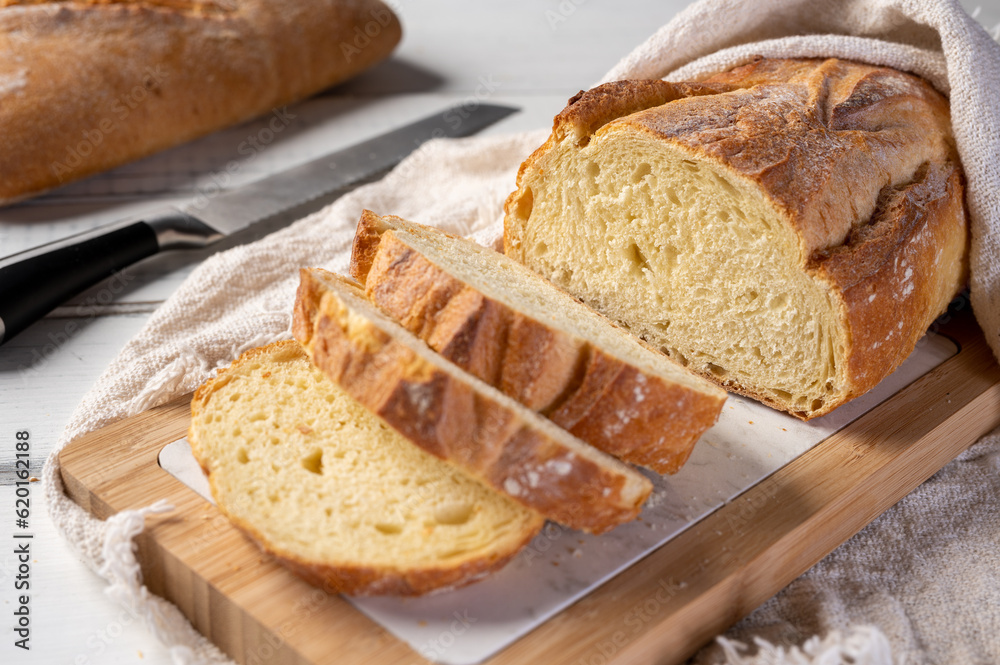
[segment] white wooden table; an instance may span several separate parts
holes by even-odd
[[[472,3],[455,0],[394,1],[404,26],[404,39],[390,61],[314,100],[289,108],[299,119],[267,148],[258,167],[241,175],[247,180],[263,175],[261,169],[290,165],[349,144],[470,97],[519,106],[523,111],[486,131],[500,133],[548,126],[568,97],[598,80],[609,67],[686,5],[688,0],[563,0]],[[32,475],[40,476],[42,464],[81,398],[121,348],[205,254],[172,254],[149,259],[131,272],[133,279],[116,294],[100,284],[0,348],[0,628],[0,663],[147,663],[157,665],[171,663],[168,653],[128,610],[103,595],[104,583],[81,563],[55,531],[43,506],[43,487],[32,485],[31,652],[13,647],[12,616],[20,592],[15,590],[17,562],[13,554],[14,510],[13,462],[16,431],[30,431]],[[147,208],[186,199],[217,169],[235,156],[236,147],[255,127],[250,123],[147,159],[18,206],[0,210],[0,255],[6,255]],[[984,1],[976,17],[990,29],[1000,23],[1000,0]],[[312,139],[320,125],[328,130],[322,144]],[[967,9],[975,11],[977,2],[962,0]]]

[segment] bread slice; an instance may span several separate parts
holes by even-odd
[[[423,449],[458,466],[470,474],[548,518],[570,527],[598,534],[635,517],[653,487],[648,479],[620,462],[582,442],[549,421],[450,363],[369,303],[357,283],[319,269],[303,269],[296,301],[292,332],[309,353],[314,363],[353,397]]]
[[[411,444],[376,418],[316,369],[296,341],[287,341],[248,351],[197,391],[192,402],[192,422],[189,435],[192,450],[208,477],[219,508],[243,531],[305,579],[330,591],[352,594],[416,594],[467,584],[504,565],[539,531],[543,518]]]
[[[824,414],[873,387],[907,357],[927,328],[964,284],[967,238],[961,173],[950,130],[947,100],[919,78],[890,69],[837,60],[761,60],[701,83],[675,84],[659,81],[626,81],[607,84],[577,96],[555,120],[551,138],[521,166],[517,189],[506,202],[504,251],[705,377],[805,419]]]
[[[353,248],[351,273],[363,285],[370,300],[442,355],[592,445],[619,458],[664,473],[675,473],[686,461],[700,435],[714,423],[725,399],[725,391],[694,375],[523,266],[478,244],[396,217],[380,217],[366,210],[361,217]]]

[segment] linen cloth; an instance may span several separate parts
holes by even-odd
[[[991,435],[971,449],[696,657],[696,662],[765,663],[877,663],[1000,662],[1000,561],[996,555],[1000,518],[994,507],[999,496],[1000,436]],[[290,336],[291,305],[301,265],[346,271],[353,230],[363,207],[401,216],[493,244],[502,229],[502,201],[513,188],[517,166],[548,134],[542,130],[510,136],[429,142],[381,181],[361,188],[322,211],[260,241],[213,256],[197,268],[113,362],[77,408],[61,439],[60,446],[87,432],[189,392],[246,349]],[[955,138],[965,171],[972,233],[970,282],[973,309],[996,356],[1000,354],[1000,107],[992,98],[1000,88],[1000,47],[952,0],[701,0],[686,9],[616,65],[603,79],[637,78],[698,79],[747,62],[753,57],[832,56],[891,66],[921,75],[950,97]],[[178,663],[224,663],[228,660],[192,628],[174,606],[144,590],[130,540],[141,530],[144,511],[130,511],[104,523],[93,519],[64,496],[54,453],[45,468],[46,498],[54,521],[86,562],[109,581],[109,594],[139,610]],[[759,652],[748,655],[741,645],[755,641]]]

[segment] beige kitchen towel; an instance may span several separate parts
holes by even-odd
[[[757,631],[767,639],[757,656],[748,656],[731,640],[701,658],[743,663],[888,663],[890,642],[898,662],[1000,662],[998,563],[993,553],[1000,533],[994,508],[1000,491],[995,482],[998,442],[991,438],[938,475],[948,482],[927,484],[730,632],[731,639],[751,644]],[[490,241],[500,233],[502,200],[513,187],[517,165],[545,138],[546,130],[514,136],[431,142],[419,150],[382,181],[360,189],[321,212],[256,243],[216,255],[199,267],[125,348],[83,400],[66,429],[61,442],[188,392],[246,348],[289,336],[290,308],[299,266],[312,265],[344,271],[353,227],[364,206]],[[953,0],[704,0],[690,7],[617,65],[605,79],[632,77],[696,78],[746,62],[753,56],[836,56],[898,67],[925,76],[951,97],[954,129],[968,181],[968,202],[973,226],[972,287],[974,310],[996,354],[1000,349],[1000,200],[997,156],[1000,152],[1000,110],[991,97],[1000,87],[1000,49]],[[224,657],[195,633],[172,605],[147,593],[139,581],[130,540],[141,526],[143,513],[131,512],[106,523],[93,520],[63,495],[54,455],[45,468],[46,497],[54,520],[92,567],[108,579],[113,596],[139,609],[178,663],[225,663]],[[947,620],[933,620],[941,607]]]

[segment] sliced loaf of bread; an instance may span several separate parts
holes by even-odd
[[[420,447],[457,465],[468,473],[553,520],[573,528],[598,533],[635,518],[653,486],[646,477],[577,438],[448,361],[374,307],[356,283],[319,269],[304,269],[296,300],[293,331],[316,365],[357,400]]]
[[[841,60],[758,60],[697,84],[620,80],[577,95],[555,119],[551,136],[520,168],[516,190],[506,202],[504,253],[544,276],[705,377],[804,419],[820,416],[866,392],[895,370],[965,282],[968,238],[961,169],[950,128],[948,100],[918,77],[892,69]]]
[[[297,341],[287,341],[248,351],[194,394],[189,440],[196,457],[208,476],[217,505],[241,530],[307,580],[333,593],[414,595],[469,583],[504,565],[540,530],[542,517],[411,444],[363,408],[313,366]]]
[[[715,422],[726,396],[724,390],[691,374],[665,356],[517,262],[473,242],[395,217],[380,217],[366,210],[359,223],[352,254],[351,275],[364,285],[368,299],[448,359],[592,445],[619,458],[664,473],[674,473],[684,464],[701,434]]]

